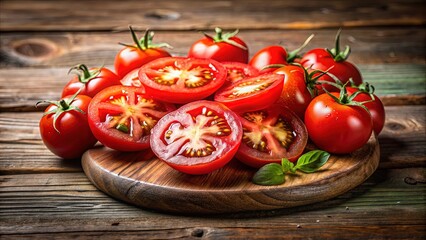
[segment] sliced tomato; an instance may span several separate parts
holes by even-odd
[[[139,78],[147,93],[163,101],[181,104],[203,99],[212,94],[224,84],[227,73],[225,67],[217,61],[210,59],[202,59],[175,57],[168,57],[155,60],[143,66],[139,72]]]
[[[96,138],[103,144],[108,147],[121,151],[136,151],[149,148],[150,131],[160,119],[167,113],[175,110],[174,105],[161,102],[152,98],[145,94],[143,89],[135,87],[113,86],[103,90],[94,97],[89,105],[88,114],[89,125]]]
[[[185,105],[161,118],[152,131],[151,143],[151,147],[156,156],[178,171],[190,174],[206,174],[222,167],[231,160],[237,151],[241,142],[242,132],[241,123],[237,115],[224,105],[210,101],[202,100]]]
[[[143,86],[139,79],[138,73],[140,68],[138,68],[133,70],[123,77],[120,81],[123,86],[131,86],[143,88]]]
[[[259,75],[259,71],[255,68],[248,64],[243,63],[239,62],[222,62],[223,66],[227,69],[227,82],[231,82],[229,83],[235,82],[248,77],[251,77]]]
[[[224,104],[231,109],[235,111],[251,111],[263,109],[271,105],[279,99],[283,88],[283,77],[284,76],[272,73],[268,73],[257,76],[243,79],[222,88],[215,93],[214,100]]]
[[[308,136],[306,128],[303,122],[296,114],[286,107],[280,104],[275,104],[268,108],[263,110],[242,113],[239,115],[243,128],[243,133],[242,142],[236,156],[240,161],[250,166],[258,168],[269,163],[281,163],[282,158],[286,158],[294,162],[303,152],[308,140]]]

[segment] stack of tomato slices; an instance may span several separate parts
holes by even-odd
[[[336,47],[330,50],[314,49],[302,57],[297,54],[299,50],[288,53],[281,46],[272,46],[262,49],[248,62],[248,46],[236,36],[237,32],[225,33],[217,27],[215,37],[207,35],[192,46],[187,57],[174,57],[162,48],[168,44],[152,44],[153,33],[147,30],[144,37],[138,40],[133,30],[131,31],[135,44],[126,46],[117,55],[115,61],[115,73],[104,68],[88,68],[82,64],[71,69],[79,72],[63,90],[63,99],[53,103],[46,111],[40,123],[42,139],[51,151],[64,158],[76,158],[92,147],[97,140],[107,147],[120,151],[141,151],[150,148],[158,158],[179,171],[190,174],[207,174],[224,166],[235,157],[248,166],[259,168],[269,163],[280,163],[284,158],[294,162],[303,154],[309,138],[321,149],[338,154],[345,154],[356,150],[367,142],[373,130],[377,135],[382,130],[384,121],[384,108],[377,96],[373,95],[372,87],[363,83],[359,72],[355,66],[346,60],[350,50],[340,51],[338,43],[340,31],[336,39]],[[353,80],[357,85],[355,89],[347,85]],[[72,119],[80,124],[67,124]],[[87,134],[76,134],[83,129]],[[299,59],[297,64],[291,64],[295,59]],[[67,140],[74,145],[66,145]]]
[[[307,130],[301,119],[283,105],[275,104],[280,97],[283,87],[283,75],[269,73],[258,75],[258,71],[251,69],[248,64],[230,62],[223,64],[211,59],[205,59],[174,57],[164,57],[150,62],[139,68],[137,80],[141,83],[140,87],[132,86],[114,86],[104,89],[93,98],[89,107],[88,121],[93,133],[105,146],[121,151],[137,151],[151,148],[157,157],[179,171],[191,174],[205,174],[222,167],[235,157],[252,167],[259,167],[272,162],[280,162],[283,157],[294,161],[302,154],[308,139]]]

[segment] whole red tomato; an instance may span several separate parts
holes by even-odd
[[[84,152],[94,146],[97,140],[92,133],[88,125],[87,114],[88,106],[91,100],[88,96],[75,94],[74,96],[68,96],[58,101],[49,101],[50,105],[46,109],[43,116],[40,121],[39,126],[41,137],[45,145],[51,152],[60,157],[66,159],[71,159],[80,158]]]
[[[286,65],[295,61],[295,59],[299,57],[299,53],[309,42],[315,35],[311,35],[311,36],[307,38],[305,42],[298,48],[288,53],[284,47],[280,46],[268,46],[260,50],[256,53],[254,55],[248,64],[261,71],[269,71],[264,69],[266,66],[271,65],[277,64]]]
[[[144,37],[138,40],[136,35],[131,26],[129,26],[134,43],[134,45],[123,44],[121,43],[119,44],[126,46],[116,55],[114,63],[115,70],[120,79],[126,76],[126,74],[135,69],[140,67],[146,63],[158,58],[165,57],[171,57],[170,53],[161,48],[164,47],[169,47],[171,46],[165,43],[153,44],[152,42],[154,34],[152,31],[147,30],[144,35]]]
[[[79,91],[79,94],[88,96],[93,97],[100,91],[107,87],[115,85],[121,85],[120,80],[118,76],[114,73],[108,69],[103,67],[99,68],[93,68],[89,70],[86,65],[80,64],[70,69],[70,73],[73,69],[79,72],[67,83],[62,92],[62,97],[72,95]]]
[[[365,82],[357,87],[347,87],[346,89],[349,95],[354,94],[359,91],[359,93],[352,99],[359,102],[365,102],[363,105],[368,109],[371,115],[373,122],[373,130],[377,136],[381,132],[384,126],[385,120],[385,110],[383,104],[379,98],[374,94],[374,87]]]
[[[350,47],[347,45],[344,51],[340,51],[340,29],[336,35],[335,48],[331,49],[313,49],[307,52],[302,58],[300,62],[304,67],[309,69],[316,70],[326,71],[328,74],[323,75],[319,80],[335,83],[335,77],[344,84],[348,82],[351,79],[357,85],[361,84],[363,80],[360,72],[356,66],[347,60],[350,54]],[[333,86],[325,83],[321,86],[329,91],[337,90]]]
[[[316,95],[316,79],[312,77],[312,75],[307,73],[306,69],[301,66],[293,65],[284,66],[274,71],[274,73],[284,75],[284,82],[282,91],[278,102],[281,103],[290,109],[295,113],[302,119],[304,118],[305,111],[307,107],[311,101]]]
[[[195,42],[191,47],[188,54],[188,57],[197,58],[208,58],[213,59],[220,62],[235,62],[248,63],[248,57],[249,55],[248,48],[245,42],[238,37],[236,37],[238,29],[231,33],[223,33],[221,28],[215,28],[216,35],[212,37],[204,33],[205,37]]]
[[[342,154],[351,153],[366,144],[372,133],[373,125],[371,116],[367,109],[361,106],[357,106],[355,102],[348,101],[348,96],[344,90],[339,93],[335,92],[322,94],[313,99],[306,109],[305,116],[305,123],[310,139],[321,149],[331,153]]]

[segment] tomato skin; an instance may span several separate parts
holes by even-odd
[[[118,76],[110,70],[106,68],[91,68],[90,71],[99,71],[99,74],[85,83],[81,82],[78,75],[75,75],[66,85],[63,89],[62,94],[62,98],[66,96],[72,95],[81,89],[79,94],[88,96],[93,98],[97,93],[107,87],[116,85],[120,85],[120,80]]]
[[[234,36],[239,32],[237,31],[231,33],[223,34],[221,28],[215,28],[216,34],[213,38],[204,33],[205,37],[194,42],[191,46],[188,53],[188,58],[202,58],[213,59],[219,62],[235,62],[248,63],[249,52],[246,44],[240,37]],[[236,44],[241,45],[236,47]]]
[[[120,151],[139,151],[149,148],[150,133],[151,127],[149,121],[152,125],[152,119],[157,121],[168,112],[175,110],[175,105],[164,103],[153,99],[145,94],[143,88],[120,86],[113,86],[100,91],[92,100],[88,109],[88,120],[90,128],[98,140],[104,145],[110,148]],[[118,117],[119,121],[127,116],[130,122],[128,125],[129,132],[120,131],[115,125],[111,126],[114,117]],[[145,105],[140,105],[144,99],[148,100],[143,103],[151,104],[152,108]],[[149,116],[149,120],[144,116]]]
[[[130,72],[135,69],[139,68],[145,64],[153,60],[164,57],[169,57],[171,56],[169,52],[163,49],[159,48],[149,48],[144,50],[136,47],[126,47],[119,51],[115,58],[114,64],[115,70],[120,79],[126,76]]]
[[[200,100],[185,105],[161,118],[152,131],[151,143],[151,147],[155,155],[160,159],[173,168],[184,173],[195,175],[207,174],[222,167],[232,160],[241,142],[242,130],[241,123],[237,115],[222,104],[210,101]],[[197,146],[196,150],[205,148],[207,141],[215,149],[206,155],[185,155],[187,149],[193,149]],[[226,127],[228,134],[218,134],[208,130],[220,125]],[[212,123],[219,117],[221,123],[217,125]],[[167,139],[167,133],[173,129],[172,133],[178,136],[170,135]],[[209,111],[214,113],[209,115]]]
[[[309,136],[316,146],[323,150],[337,154],[345,154],[350,153],[362,147],[369,139],[371,135],[373,127],[372,119],[370,113],[366,110],[358,106],[354,106],[344,105],[337,102],[331,97],[328,94],[324,93],[313,99],[306,110],[305,117],[305,122]],[[340,93],[332,92],[331,94],[339,98]]]
[[[39,124],[40,134],[45,145],[51,152],[60,157],[66,159],[73,159],[80,158],[84,152],[94,146],[97,140],[92,133],[89,127],[87,117],[88,106],[91,100],[90,97],[83,95],[78,95],[70,105],[79,108],[86,113],[81,113],[75,110],[66,111],[59,116],[56,121],[56,127],[59,132],[55,130],[53,123],[54,114],[44,115],[41,119]],[[51,104],[46,108],[45,113],[59,108],[55,105]]]
[[[338,78],[343,84],[347,82],[351,79],[357,85],[362,84],[363,80],[360,72],[356,66],[347,60],[339,61],[334,60],[333,56],[328,52],[324,49],[312,49],[305,54],[302,58],[300,63],[307,69],[326,71],[331,74]],[[332,77],[326,74],[321,77],[318,80],[326,81],[334,83],[335,81]],[[336,88],[330,85],[326,84],[322,84],[322,88],[324,88],[330,91],[336,91]]]
[[[144,87],[146,92],[152,96],[163,101],[178,104],[183,104],[203,99],[211,95],[225,83],[227,75],[227,72],[224,66],[220,63],[211,59],[201,59],[177,57],[169,57],[165,58],[157,59],[143,66],[139,72],[139,79]],[[188,75],[192,76],[192,79],[200,79],[196,81],[206,81],[206,84],[201,84],[201,86],[191,87],[185,86],[189,79]],[[156,78],[161,80],[170,81],[170,79],[178,79],[175,83],[167,84],[160,83]],[[206,70],[209,77],[207,80],[201,70]],[[176,72],[180,72],[178,77],[176,76]]]
[[[298,158],[302,154],[306,146],[308,139],[308,135],[307,130],[302,120],[294,113],[284,105],[277,103],[263,110],[251,112],[241,112],[239,115],[243,128],[243,140],[236,155],[236,158],[243,163],[254,168],[259,168],[268,163],[281,163],[282,158],[286,158],[294,163]],[[277,128],[282,131],[283,130],[292,135],[292,138],[288,146],[281,145],[278,137],[283,136],[281,131],[273,130]],[[261,140],[266,143],[266,147],[269,151],[263,151],[253,147],[254,144],[260,146],[262,142],[259,141]],[[279,119],[282,119],[287,126],[288,130],[278,127],[280,123]],[[254,121],[250,121],[246,116],[253,114],[256,116]],[[258,112],[262,113],[263,118],[259,118]]]
[[[215,93],[214,100],[221,103],[225,105],[234,111],[238,112],[241,111],[252,111],[262,109],[267,107],[271,105],[277,101],[282,91],[283,85],[283,77],[280,75],[272,73],[268,73],[253,77],[247,78],[241,80],[230,84],[220,89]],[[239,97],[239,89],[243,89],[250,86],[255,86],[259,86],[260,90],[255,90],[252,92],[246,94],[242,93]]]
[[[268,46],[255,53],[255,54],[250,61],[249,64],[260,71],[262,71],[264,67],[273,64],[279,64],[286,65],[288,64],[287,59],[287,51],[281,46]]]
[[[382,130],[384,126],[385,120],[385,111],[384,106],[380,99],[375,95],[374,96],[374,101],[365,103],[364,105],[369,111],[371,115],[373,122],[373,130],[376,135],[379,135]],[[372,99],[369,93],[362,92],[355,97],[354,100],[360,102],[371,101]],[[358,89],[353,87],[346,87],[346,89],[349,95],[351,95],[357,91],[358,91]]]
[[[280,97],[278,101],[287,107],[295,113],[302,119],[304,118],[305,111],[312,99],[313,98],[311,94],[308,89],[307,82],[307,77],[305,74],[305,70],[301,67],[292,65],[288,65],[278,69],[273,73],[284,75],[284,80],[283,89]]]

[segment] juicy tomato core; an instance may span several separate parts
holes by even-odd
[[[231,128],[225,120],[218,113],[213,110],[204,107],[188,113],[192,116],[192,120],[187,123],[175,122],[169,125],[168,129],[164,133],[164,139],[163,141],[169,145],[174,144],[183,144],[181,148],[180,155],[187,157],[203,157],[211,155],[216,149],[213,145],[211,136],[220,137],[228,136],[231,132]]]
[[[154,100],[138,94],[135,97],[134,102],[130,99],[128,95],[122,94],[124,95],[115,95],[108,98],[102,103],[106,106],[104,109],[100,108],[101,121],[103,121],[107,124],[109,128],[114,128],[122,132],[127,133],[136,140],[140,139],[144,136],[150,135],[150,132],[161,116],[165,114],[167,110]]]
[[[261,91],[268,88],[269,87],[274,83],[269,81],[269,82],[259,78],[258,78],[253,81],[246,81],[239,84],[233,88],[226,94],[228,98],[232,98],[244,96],[249,95],[255,92]]]
[[[247,75],[242,70],[238,69],[227,69],[227,80],[231,82],[235,82],[247,77]]]
[[[206,85],[214,78],[214,73],[208,68],[204,68],[200,66],[197,66],[193,68],[185,69],[181,69],[177,67],[173,66],[167,66],[157,70],[161,75],[156,76],[151,79],[159,84],[164,85],[168,85],[168,86],[172,85],[179,84],[178,82],[182,82],[188,88],[192,88],[201,87]]]
[[[249,147],[257,150],[262,152],[269,153],[273,150],[271,147],[276,146],[277,143],[287,150],[296,137],[296,134],[289,124],[280,116],[277,119],[275,123],[272,122],[267,124],[263,121],[268,117],[266,112],[262,111],[257,111],[253,112],[244,113],[242,117],[253,124],[251,127],[254,131],[249,130],[247,127],[243,127],[243,142]]]

